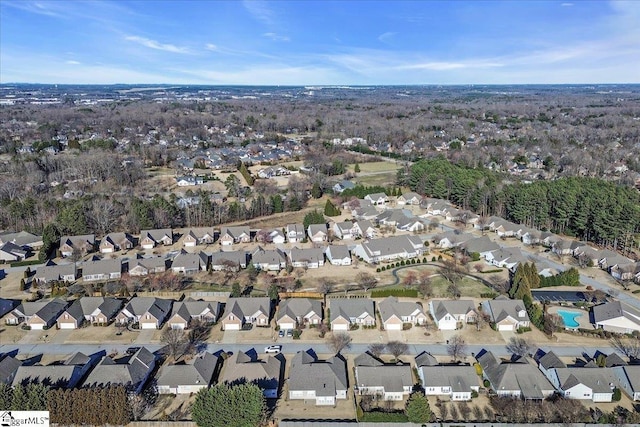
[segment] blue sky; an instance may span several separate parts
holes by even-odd
[[[130,83],[284,85],[464,84],[585,83],[640,83],[640,1],[404,1],[164,1],[0,0],[0,82],[65,83]]]

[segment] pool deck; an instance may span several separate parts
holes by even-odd
[[[553,306],[548,308],[549,313],[557,314],[558,311],[573,312],[580,313],[580,315],[574,318],[579,324],[576,328],[565,328],[568,329],[575,329],[579,328],[592,329],[593,327],[589,320],[589,312],[585,310],[580,309],[573,307],[570,308],[566,307]]]

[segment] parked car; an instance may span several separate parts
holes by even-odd
[[[286,336],[288,337],[292,337],[293,335],[293,330],[290,329],[286,331]]]
[[[271,345],[266,347],[265,348],[265,353],[274,353],[276,354],[281,352],[282,348],[282,346],[280,345]]]
[[[278,336],[281,338],[285,336],[285,330],[281,329],[282,330],[279,330]]]

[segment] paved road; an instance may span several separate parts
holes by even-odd
[[[22,354],[46,354],[65,355],[80,351],[88,355],[101,351],[111,352],[115,350],[122,353],[132,345],[116,344],[66,344],[42,343],[40,344],[10,344],[0,345],[0,353],[5,353],[17,350]],[[552,350],[560,356],[579,357],[585,354],[593,356],[598,351],[609,353],[614,351],[608,344],[604,343],[598,347],[582,346],[541,346],[544,351]],[[273,345],[271,341],[252,344],[207,344],[207,351],[214,352],[221,350],[235,352],[240,350],[247,351],[254,348],[260,353],[268,345]],[[283,353],[292,354],[312,348],[318,353],[323,354],[333,353],[326,344],[292,343],[283,344]],[[419,355],[422,351],[427,351],[435,355],[447,355],[447,346],[443,344],[409,344],[408,354]],[[504,345],[468,345],[468,351],[469,355],[478,353],[483,349],[489,350],[499,355],[508,355]],[[367,350],[368,344],[357,343],[342,352],[346,354],[359,355]],[[162,348],[162,344],[149,344],[144,346],[151,351],[156,351]],[[139,347],[142,344],[134,344]]]

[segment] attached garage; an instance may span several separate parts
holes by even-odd
[[[44,324],[40,324],[36,323],[37,324],[32,324],[30,325],[32,330],[44,330]]]
[[[401,331],[403,326],[402,324],[393,323],[389,323],[385,325],[385,329],[389,331]]]
[[[239,324],[232,323],[230,324],[225,324],[224,326],[224,330],[228,330],[237,331],[241,329],[241,325]]]
[[[509,324],[499,324],[498,327],[498,331],[514,331],[514,329],[513,325]]]
[[[337,323],[333,323],[332,326],[332,330],[337,331],[348,331],[349,329],[349,325],[347,324]]]
[[[186,324],[184,323],[171,323],[170,326],[171,329],[178,330],[183,330],[186,328]]]
[[[76,327],[75,323],[70,322],[67,322],[63,323],[59,323],[59,328],[62,329],[76,329]]]
[[[141,323],[140,326],[141,329],[157,329],[157,325],[154,323]]]
[[[279,326],[281,330],[283,330],[294,329],[295,327],[294,323],[290,322],[286,322],[284,323],[280,323]]]

